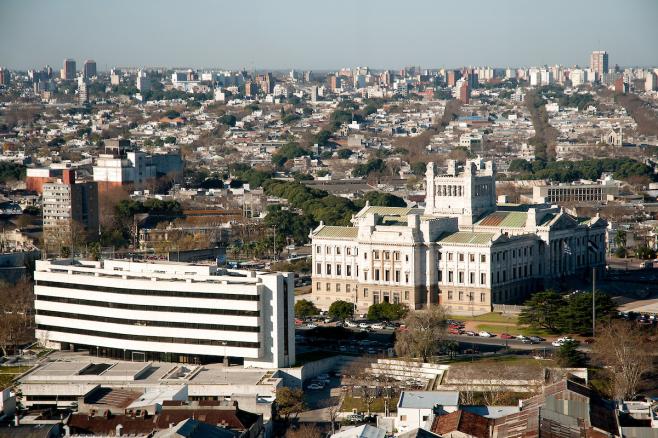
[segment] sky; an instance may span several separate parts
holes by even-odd
[[[17,69],[42,67],[47,64],[59,69],[65,57],[76,58],[79,70],[84,59],[95,59],[100,71],[119,66],[149,67],[153,66],[238,69],[302,69],[331,70],[343,67],[366,66],[376,69],[414,65],[429,68],[489,65],[494,67],[552,65],[588,65],[590,51],[602,49],[609,52],[610,65],[633,66],[658,66],[658,0],[468,0],[213,0],[0,0],[0,66]]]

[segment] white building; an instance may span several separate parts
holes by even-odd
[[[418,428],[424,428],[429,430],[431,425],[427,423],[432,421],[435,415],[442,415],[454,412],[459,408],[459,391],[403,391],[400,396],[397,407],[397,413],[395,427],[399,432],[404,432]]]
[[[290,367],[295,360],[293,302],[294,296],[292,274],[245,271],[224,271],[214,266],[179,263],[151,263],[122,260],[106,260],[101,262],[58,260],[36,262],[35,281],[36,338],[55,349],[87,349],[91,354],[131,360],[153,360],[190,363],[218,362],[227,357],[243,360],[245,367]]]
[[[580,69],[575,69],[570,71],[570,73],[569,77],[573,86],[576,87],[581,85],[585,83],[586,81],[586,73],[584,70]]]
[[[591,267],[602,267],[604,263],[606,222],[599,218],[578,218],[568,215],[556,206],[539,205],[500,207],[496,206],[495,169],[492,162],[467,161],[463,169],[450,159],[447,172],[439,174],[434,163],[427,164],[425,208],[374,207],[368,204],[352,218],[353,227],[327,226],[321,223],[311,234],[313,249],[313,278],[312,299],[319,308],[326,309],[336,300],[352,302],[359,313],[366,313],[370,305],[382,302],[402,303],[414,310],[434,303],[442,303],[452,313],[483,313],[492,311],[494,304],[522,303],[530,293],[563,281],[570,276],[584,276],[591,272]]]
[[[657,82],[656,75],[652,72],[648,72],[645,79],[645,91],[648,92],[653,91],[657,89]]]

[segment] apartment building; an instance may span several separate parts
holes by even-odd
[[[36,338],[53,348],[65,350],[87,350],[89,354],[121,359],[191,363],[220,362],[226,358],[244,363],[245,367],[264,367],[271,368],[291,366],[295,360],[293,302],[294,286],[292,274],[221,270],[215,266],[180,263],[152,263],[123,260],[107,260],[99,262],[66,260],[36,261],[35,282]]]
[[[47,243],[52,238],[59,240],[57,236],[61,236],[67,233],[81,231],[72,227],[76,226],[89,235],[97,234],[99,229],[99,218],[98,185],[93,182],[76,182],[73,169],[63,169],[61,179],[42,184],[43,193],[42,202],[44,237]]]
[[[604,266],[606,222],[599,218],[579,218],[571,216],[557,207],[536,206],[497,207],[495,196],[495,168],[492,162],[467,161],[462,169],[453,161],[449,161],[447,173],[439,174],[434,163],[428,164],[425,208],[378,207],[367,205],[352,219],[353,227],[328,226],[321,223],[311,234],[313,249],[313,282],[312,299],[319,308],[326,309],[336,300],[353,302],[358,313],[366,313],[369,306],[381,302],[403,303],[413,310],[435,303],[442,303],[452,312],[477,314],[492,311],[494,304],[521,303],[533,292],[572,276],[584,276],[591,272],[591,268]]]
[[[549,203],[556,204],[576,202],[601,202],[609,200],[619,194],[619,186],[611,181],[607,180],[599,184],[580,184],[576,183],[570,184],[546,185],[533,187],[533,195],[532,200],[536,203]]]

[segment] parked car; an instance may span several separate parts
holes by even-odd
[[[527,337],[524,337],[524,339],[522,339],[522,343],[527,344],[536,344],[539,342]]]
[[[347,416],[347,420],[352,423],[361,422],[365,420],[365,417],[361,414],[351,414]]]
[[[345,326],[353,328],[358,327],[358,323],[357,323],[353,321],[348,320],[346,321],[345,322]]]
[[[372,328],[376,330],[382,330],[386,327],[384,323],[375,323],[371,325],[371,329]]]
[[[478,336],[487,338],[491,337],[495,337],[495,335],[489,332],[485,331],[482,331],[478,333]]]
[[[515,337],[507,333],[502,333],[500,336],[501,339],[505,339],[506,340],[510,339],[514,339]]]
[[[319,327],[316,325],[318,324],[312,323],[308,323],[306,324],[306,328],[307,328],[311,329]]]
[[[334,318],[330,317],[328,317],[324,319],[324,323],[330,323],[334,321]]]
[[[361,328],[368,328],[371,326],[368,323],[362,322],[357,325]]]
[[[311,390],[319,390],[324,389],[324,385],[317,383],[311,383],[307,388]]]
[[[537,336],[530,336],[529,338],[532,340],[537,342],[537,343],[545,341],[545,339],[541,337]]]
[[[478,334],[476,332],[472,331],[465,331],[464,333],[468,336],[478,336]]]
[[[464,332],[460,329],[456,328],[449,328],[448,331],[449,334],[456,335],[462,334]]]

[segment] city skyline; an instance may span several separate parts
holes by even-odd
[[[561,64],[587,66],[591,51],[604,50],[610,53],[610,66],[658,66],[658,54],[645,49],[658,38],[658,29],[653,24],[658,16],[658,3],[638,0],[633,8],[625,8],[620,15],[613,1],[569,3],[559,0],[549,9],[515,0],[498,5],[476,0],[466,11],[460,4],[426,4],[416,1],[401,12],[391,3],[358,2],[354,5],[339,1],[334,7],[321,10],[297,0],[275,5],[258,1],[248,12],[235,5],[220,5],[210,2],[195,2],[186,16],[171,2],[141,2],[134,5],[124,1],[115,2],[112,9],[104,8],[101,3],[70,1],[64,9],[57,2],[32,1],[6,3],[0,22],[0,39],[12,42],[0,46],[1,65],[15,69],[37,68],[47,64],[58,68],[64,58],[75,58],[81,66],[85,59],[95,59],[101,72],[115,66],[183,66],[196,68],[259,69],[283,70],[291,68],[321,70],[330,70],[348,66],[367,65],[375,69],[419,65],[424,68],[455,67],[466,65],[521,66]],[[619,20],[633,20],[633,32],[625,31]],[[73,10],[77,19],[67,22],[67,17]],[[52,23],[68,23],[59,29]]]

